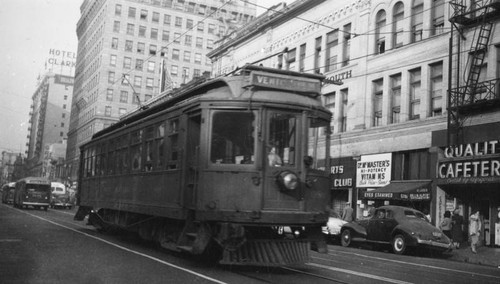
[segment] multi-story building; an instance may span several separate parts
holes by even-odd
[[[468,215],[470,207],[481,206],[484,217],[491,224],[500,222],[496,212],[500,210],[500,198],[494,189],[500,188],[499,139],[499,120],[500,34],[491,32],[500,28],[498,1],[453,1],[449,3],[442,0],[388,1],[381,0],[311,1],[304,0],[295,2],[281,10],[268,12],[237,32],[235,37],[225,40],[207,55],[212,58],[215,75],[223,75],[247,63],[297,71],[320,73],[326,77],[322,90],[325,105],[332,111],[331,137],[332,209],[338,212],[350,201],[356,208],[358,219],[367,215],[370,207],[386,204],[396,204],[414,207],[431,214],[433,224],[438,224],[445,211],[460,208],[461,214]],[[458,8],[477,16],[474,21],[462,20],[451,14],[455,3]],[[470,97],[472,93],[482,93],[475,96],[481,104],[448,102],[452,98]],[[450,127],[463,134],[459,140],[448,141]],[[487,5],[489,16],[485,18],[476,8]],[[480,48],[482,54],[467,58]],[[480,156],[478,161],[472,160],[473,153]],[[473,73],[473,79],[461,76]],[[462,4],[471,2],[476,5],[472,7]],[[470,50],[471,43],[480,47]],[[459,121],[460,127],[449,126]],[[464,143],[454,148],[446,146]]]
[[[81,6],[81,17],[77,25],[78,51],[75,75],[75,83],[67,152],[66,157],[74,179],[76,178],[78,166],[78,146],[89,140],[93,134],[117,121],[120,116],[141,106],[142,102],[149,100],[164,91],[177,87],[211,70],[211,62],[205,54],[212,49],[216,41],[231,35],[233,30],[255,18],[255,5],[242,1],[205,0],[201,1],[167,0],[101,0],[93,1],[85,0]]]
[[[7,151],[2,151],[2,154],[0,162],[0,184],[2,184],[13,181],[14,166],[16,162],[17,158],[22,160],[23,158],[20,153],[16,153]]]
[[[26,156],[27,154],[28,174],[32,176],[42,176],[45,146],[67,139],[70,117],[70,109],[71,105],[74,79],[72,76],[56,74],[52,72],[47,72],[39,82],[37,88],[32,97],[32,103],[30,107],[30,116],[28,130]]]

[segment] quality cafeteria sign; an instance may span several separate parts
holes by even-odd
[[[386,153],[382,154],[368,155],[361,156],[361,160],[357,162],[356,169],[356,186],[361,188],[368,187],[372,188],[375,187],[381,187],[386,185],[390,183],[391,177],[392,153]]]

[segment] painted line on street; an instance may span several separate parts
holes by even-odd
[[[55,225],[69,230],[86,236],[93,239],[103,242],[107,244],[126,251],[135,254],[152,260],[171,267],[188,273],[213,282],[216,283],[225,284],[227,283],[221,281],[188,269],[176,265],[162,260],[127,248],[105,240],[100,238],[77,230],[55,222],[45,218],[17,209],[17,211],[24,213],[33,217],[37,218]]]
[[[371,279],[383,281],[390,283],[401,284],[410,284],[413,282],[409,282],[388,278],[379,276],[371,274],[364,273],[351,270],[344,269],[313,263],[307,263],[306,265],[312,266],[329,270],[337,272],[340,272],[354,275]]]
[[[421,264],[391,259],[365,255],[361,254],[341,251],[336,251],[336,253],[338,253],[352,255],[360,257],[369,258],[377,260],[382,260],[397,263],[416,266],[420,267],[446,271],[451,272],[455,272],[460,273],[477,275],[496,279],[500,279],[500,277],[498,276],[479,273],[468,271],[454,269],[435,266],[431,265]],[[329,260],[329,259],[317,257],[311,257],[323,260]],[[328,254],[333,256],[336,254],[328,253]]]

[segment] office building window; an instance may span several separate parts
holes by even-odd
[[[421,40],[422,40],[423,24],[423,0],[414,0],[413,3],[411,20],[412,28],[411,41],[413,42],[417,42]]]
[[[148,61],[148,65],[147,70],[149,72],[154,72],[155,70],[155,62],[153,61]]]
[[[119,33],[120,31],[120,21],[114,21],[113,28],[113,32]]]
[[[383,95],[383,79],[379,79],[372,82],[373,86],[373,114],[374,118],[373,125],[376,126],[381,126],[382,124],[382,117]]]
[[[402,2],[397,2],[399,3],[396,3],[393,9],[393,20],[392,24],[393,42],[393,46],[394,48],[401,47],[403,44],[404,30],[404,6]]]
[[[158,29],[152,28],[150,34],[150,38],[156,40],[157,40],[158,36]]]
[[[190,62],[191,54],[191,52],[189,51],[184,51],[183,61],[188,62]]]
[[[120,16],[122,11],[122,5],[118,4],[116,4],[115,7],[115,15]]]
[[[140,76],[135,76],[134,79],[134,86],[140,88],[142,87],[142,77]]]
[[[196,47],[199,48],[203,48],[203,38],[201,37],[197,37],[196,40]]]
[[[153,89],[153,78],[147,78],[146,83],[146,88],[149,89]]]
[[[132,59],[129,57],[125,57],[123,63],[123,68],[126,69],[131,69],[131,65],[132,61],[131,63]]]
[[[201,22],[201,21],[197,23],[197,30],[201,32],[205,31],[204,30],[204,22]]]
[[[306,44],[302,44],[300,47],[299,60],[299,72],[304,72],[305,68],[305,64],[306,50]]]
[[[199,69],[194,69],[193,74],[193,76],[194,78],[202,76],[201,75],[201,70]]]
[[[156,55],[157,51],[157,46],[155,45],[150,44],[149,47],[149,55]]]
[[[314,57],[315,55],[314,65],[314,69],[315,73],[321,73],[321,69],[322,61],[321,57],[322,47],[322,37],[319,37],[315,39],[315,52]]]
[[[343,30],[343,45],[342,43],[343,53],[342,64],[341,64],[343,67],[349,65],[350,57],[350,53],[351,33],[351,24],[346,24],[348,25],[344,25]]]
[[[129,24],[131,23],[127,24],[127,33],[128,35],[132,35],[133,37],[134,33],[134,28],[135,28],[134,24]]]
[[[376,15],[375,34],[376,48],[375,53],[377,54],[381,54],[385,52],[385,44],[386,22],[386,13],[384,10],[380,10]]]
[[[125,45],[125,51],[130,51],[130,53],[133,49],[133,41],[129,40],[126,40]]]
[[[186,22],[186,28],[188,29],[192,29],[194,25],[194,23],[192,19],[187,19]]]
[[[175,26],[178,27],[182,27],[182,18],[180,17],[175,17]]]
[[[215,34],[215,25],[213,24],[208,24],[208,34]]]
[[[397,74],[390,77],[391,85],[391,105],[392,109],[391,118],[391,123],[399,123],[401,118],[400,116],[401,110],[401,74]]]
[[[286,70],[295,70],[296,66],[296,49],[294,48],[295,49],[291,49],[287,54],[286,66]]]
[[[444,0],[433,0],[432,2],[432,6],[431,10],[432,14],[432,25],[431,34],[434,35],[438,35],[443,33],[444,31],[444,8],[445,10]]]
[[[159,23],[160,14],[157,12],[153,12],[152,17],[152,22],[155,23]]]
[[[109,71],[108,74],[108,83],[109,83],[113,84],[115,80],[115,72]]]
[[[116,66],[117,56],[115,55],[110,55],[110,66]]]
[[[178,49],[173,49],[172,52],[172,59],[175,60],[179,60],[180,52]]]
[[[138,42],[137,45],[137,53],[143,54],[145,50],[145,43],[141,42]]]
[[[122,74],[122,79],[121,81],[122,85],[128,85],[130,81],[130,75],[128,74]]]
[[[106,98],[107,101],[113,101],[113,93],[114,93],[113,89],[107,89]]]
[[[181,43],[181,34],[176,32],[175,34],[174,32],[174,43]]]
[[[430,88],[431,100],[431,116],[438,116],[442,115],[442,107],[443,85],[443,64],[444,63],[440,62],[435,64],[430,65],[430,79],[431,83]]]
[[[185,45],[187,46],[191,46],[192,44],[192,36],[190,35],[185,35]]]
[[[114,49],[118,49],[118,38],[112,38],[111,48]]]
[[[199,53],[195,53],[194,63],[195,62],[197,64],[201,64],[202,59],[202,55]]]
[[[329,109],[330,111],[334,111],[335,107],[336,92],[332,92],[324,95],[324,103],[325,107]]]
[[[126,91],[121,91],[120,94],[120,102],[123,103],[127,103],[128,101],[128,92]]]
[[[146,27],[144,26],[139,26],[139,31],[138,35],[141,37],[145,37],[146,35]]]
[[[325,60],[326,58],[325,67],[325,72],[331,71],[337,69],[336,62],[337,64],[337,54],[339,53],[337,48],[338,46],[338,40],[339,30],[337,29],[328,33],[326,36],[327,43],[326,44],[326,49]]]
[[[105,109],[105,115],[106,117],[110,117],[111,115],[111,106],[106,106]]]
[[[348,101],[348,89],[344,89],[340,91],[340,92],[342,100],[342,108],[341,113],[342,113],[340,129],[341,132],[346,132],[347,130],[347,121]]]
[[[176,65],[172,65],[170,69],[170,71],[171,75],[176,77],[178,74],[178,66]]]
[[[169,31],[167,30],[163,30],[162,33],[162,41],[164,41],[168,42],[169,40]]]
[[[171,22],[171,16],[166,14],[164,14],[164,18],[163,23],[165,25],[170,26]]]
[[[136,8],[132,7],[129,7],[128,13],[128,17],[130,18],[134,18],[135,20],[136,12]]]
[[[410,89],[409,91],[410,95],[409,119],[412,120],[419,119],[420,117],[420,110],[421,88],[421,70],[422,69],[419,68],[412,70],[409,71]]]
[[[143,20],[147,21],[148,11],[143,9],[142,9],[140,13],[140,19]]]
[[[122,115],[126,114],[126,109],[124,108],[119,108],[119,116],[124,116]]]

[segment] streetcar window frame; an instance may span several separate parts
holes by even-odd
[[[210,114],[211,124],[209,134],[209,147],[208,151],[209,155],[209,164],[216,167],[228,166],[233,168],[236,167],[253,167],[256,165],[257,151],[257,142],[259,119],[259,111],[256,109],[250,111],[247,109],[211,109]],[[251,119],[247,118],[240,122],[251,122],[248,128],[239,128],[236,123],[224,123],[223,120],[219,120],[219,115],[227,115],[225,116],[235,115],[234,119],[229,119],[226,121],[233,122],[238,121],[235,117],[249,114],[253,115]],[[242,147],[249,142],[253,144],[248,147]],[[216,147],[216,142],[221,147]],[[229,131],[226,127],[232,127]],[[214,141],[217,137],[218,142]],[[222,147],[226,149],[221,151]],[[246,139],[251,137],[253,139]],[[239,142],[238,144],[233,142]]]
[[[300,163],[299,158],[301,151],[301,143],[300,138],[302,131],[303,114],[299,111],[274,109],[268,109],[266,123],[267,132],[265,141],[266,145],[266,155],[268,160],[267,164],[271,167],[297,167]],[[288,119],[293,118],[293,126],[288,125],[286,129],[276,129],[280,127],[283,128],[285,124],[272,126],[273,120],[278,123],[277,116],[288,116]],[[283,135],[284,131],[288,132],[293,129],[293,139],[288,138],[287,141],[284,140],[286,135]]]

